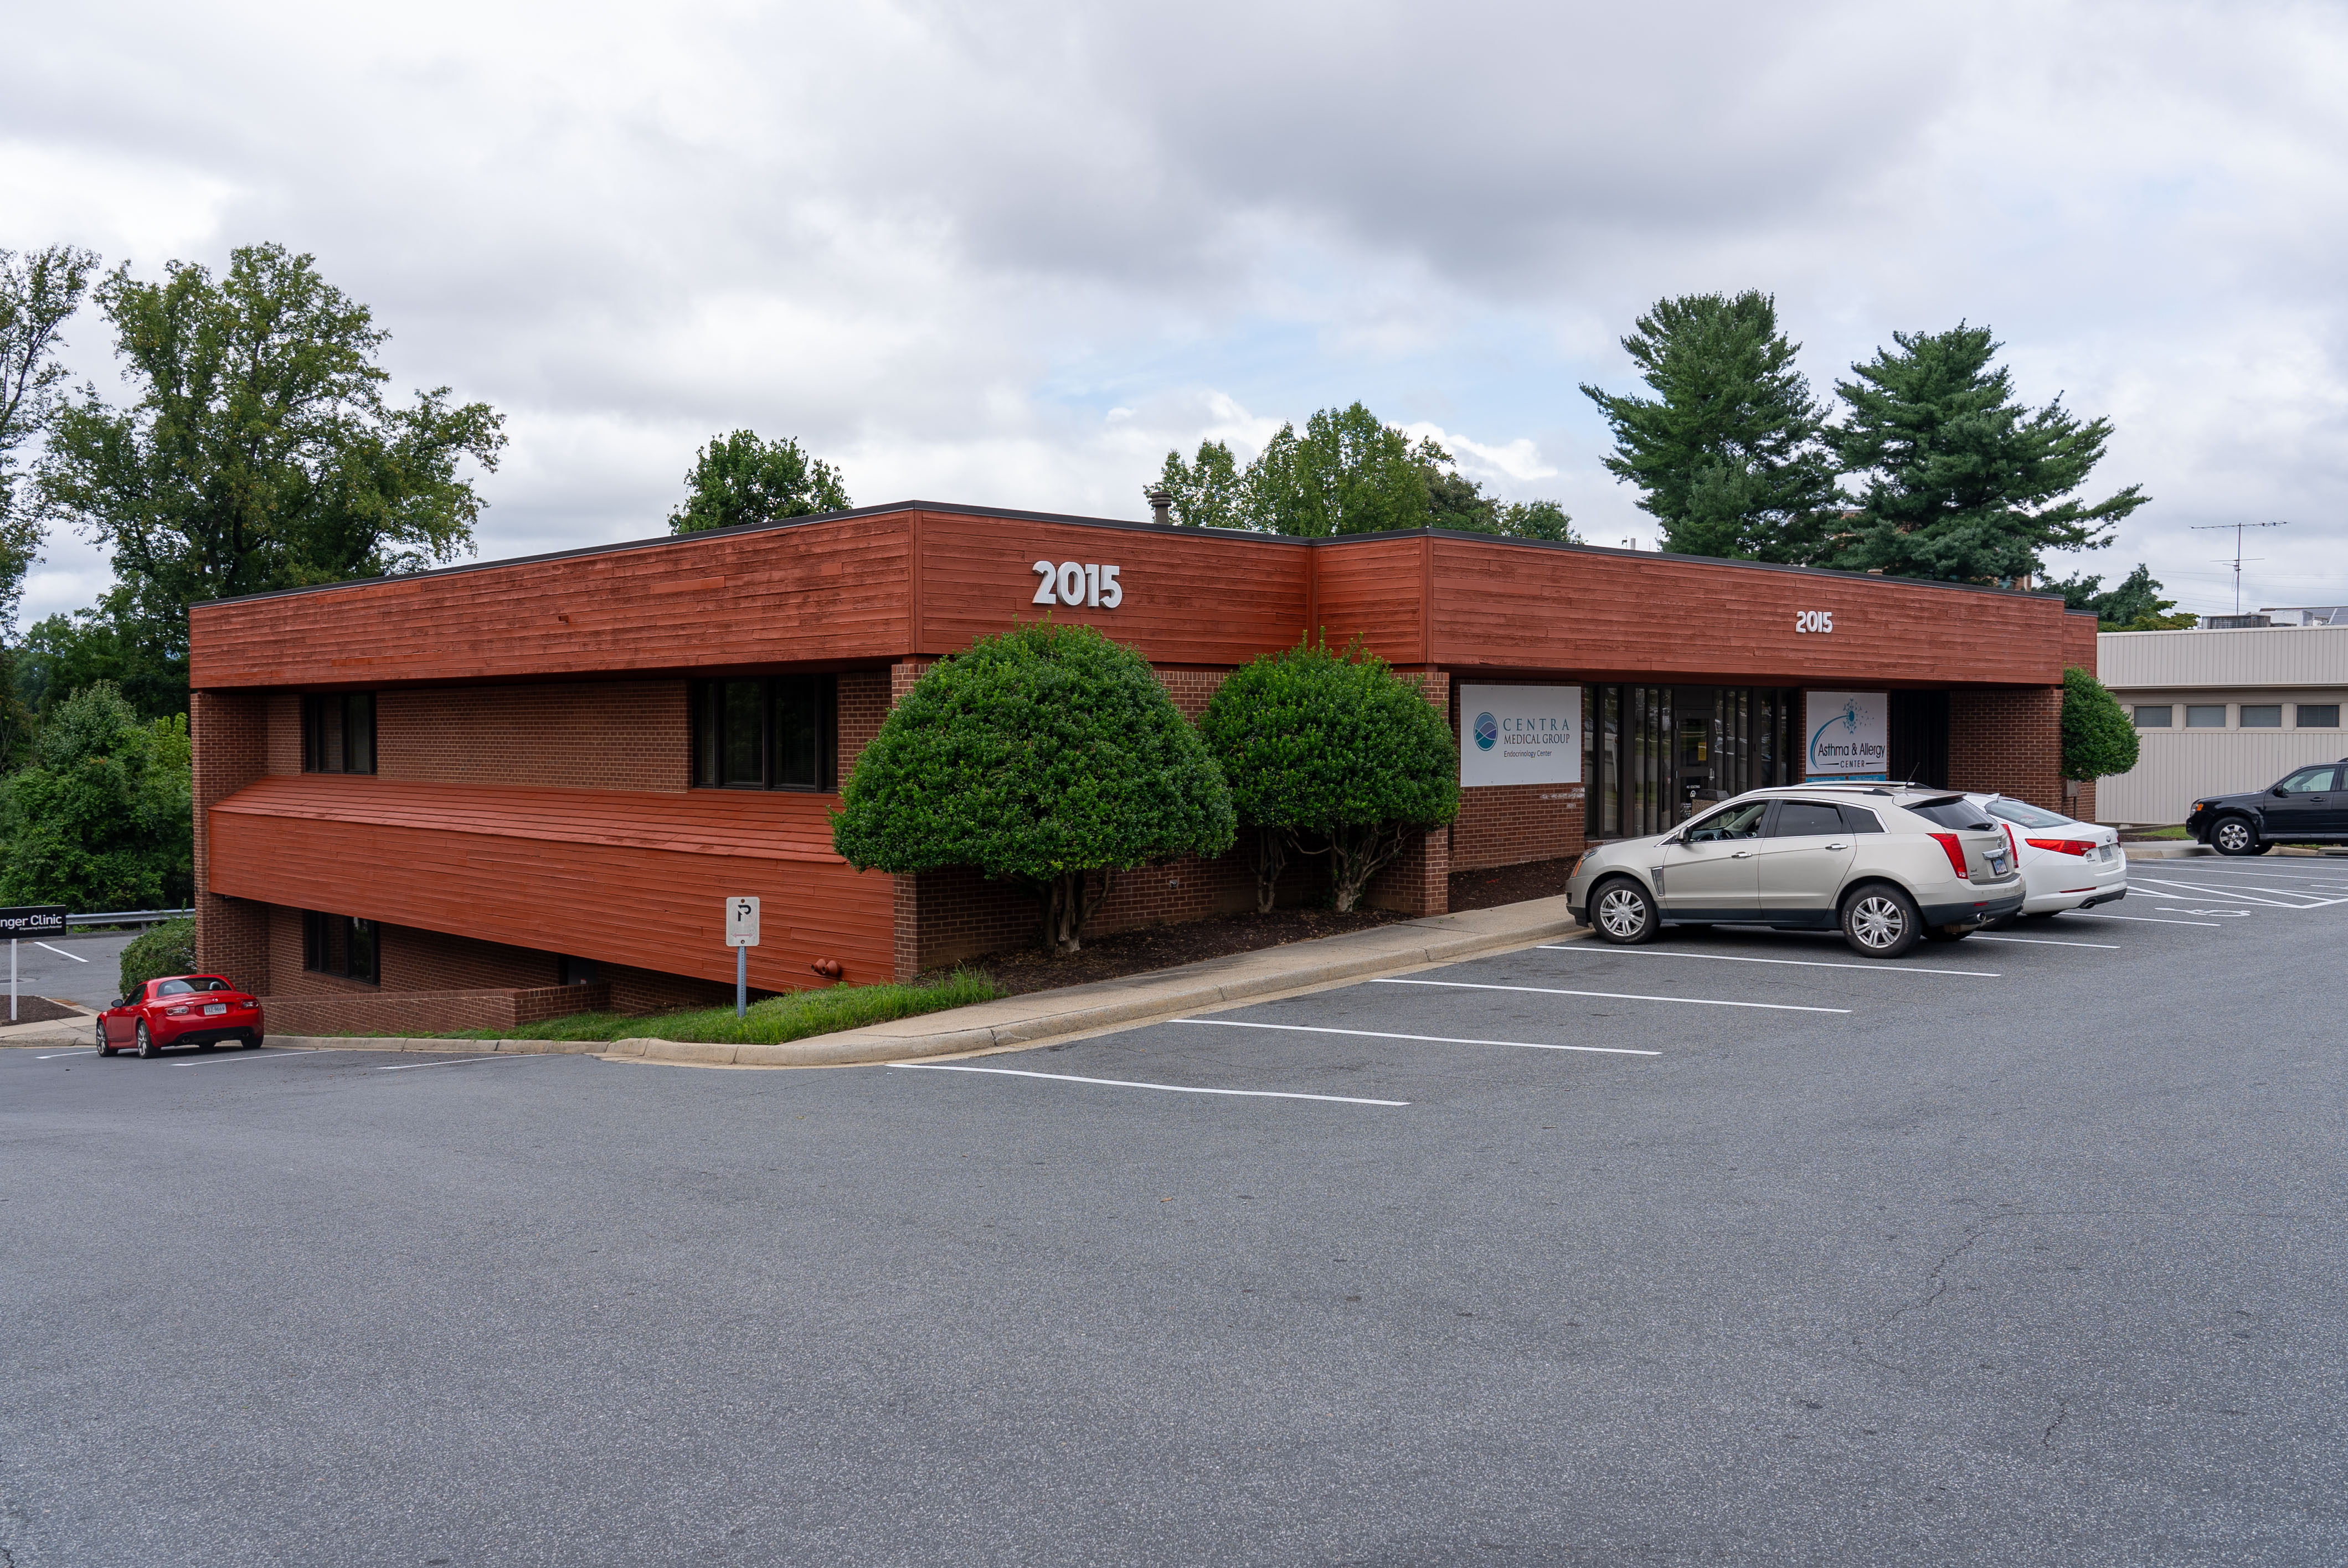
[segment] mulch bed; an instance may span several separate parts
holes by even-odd
[[[1343,915],[1328,909],[1284,908],[1267,916],[1247,913],[1140,928],[1087,939],[1078,954],[1056,959],[1037,948],[1009,950],[973,960],[966,967],[988,971],[1008,993],[1021,994],[1132,976],[1194,962],[1372,927],[1408,917],[1392,910],[1365,909]],[[1450,899],[1453,911],[1481,909],[1562,893],[1574,859],[1568,858],[1455,875],[1450,879]]]
[[[1449,902],[1452,912],[1465,912],[1562,895],[1578,856],[1489,869],[1455,873],[1449,877]]]
[[[88,1019],[90,1015],[77,1008],[44,998],[21,993],[17,999],[15,1023],[58,1021]],[[0,1025],[8,1022],[5,999],[0,999]]]

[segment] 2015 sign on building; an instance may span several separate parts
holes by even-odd
[[[1071,560],[1056,564],[1047,559],[1038,559],[1030,569],[1042,579],[1031,602],[1037,605],[1055,605],[1116,610],[1122,601],[1124,590],[1118,579],[1121,567],[1114,564],[1082,563]]]

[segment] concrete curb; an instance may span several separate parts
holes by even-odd
[[[1108,1030],[1225,1009],[1584,935],[1560,896],[1482,911],[1423,918],[1192,964],[1134,978],[1045,991],[785,1043],[736,1045],[632,1038],[614,1041],[467,1040],[271,1036],[272,1045],[315,1050],[415,1051],[455,1054],[560,1053],[695,1067],[798,1068],[860,1065],[1034,1048]]]

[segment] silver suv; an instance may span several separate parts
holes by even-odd
[[[1840,929],[1852,948],[1869,958],[1894,958],[1922,940],[1956,940],[2020,908],[2026,892],[2004,834],[1962,794],[1912,785],[1859,784],[1789,786],[1748,792],[1663,835],[1607,844],[1582,856],[1568,884],[1569,907],[1574,918],[1611,943],[1650,941],[1663,927],[1749,923],[1786,929]]]

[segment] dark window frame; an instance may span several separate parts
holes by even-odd
[[[301,703],[304,772],[372,774],[377,772],[377,702],[372,690],[303,694]]]
[[[829,674],[695,680],[689,686],[690,736],[689,774],[693,788],[819,794],[836,793],[839,723],[838,680]],[[757,777],[729,777],[730,763],[747,750],[747,738],[732,733],[743,688],[756,688]],[[784,748],[797,739],[798,758],[788,757]],[[806,722],[811,720],[813,734],[808,736]]]
[[[304,970],[325,974],[377,986],[381,984],[382,927],[378,922],[360,917],[304,910]]]

